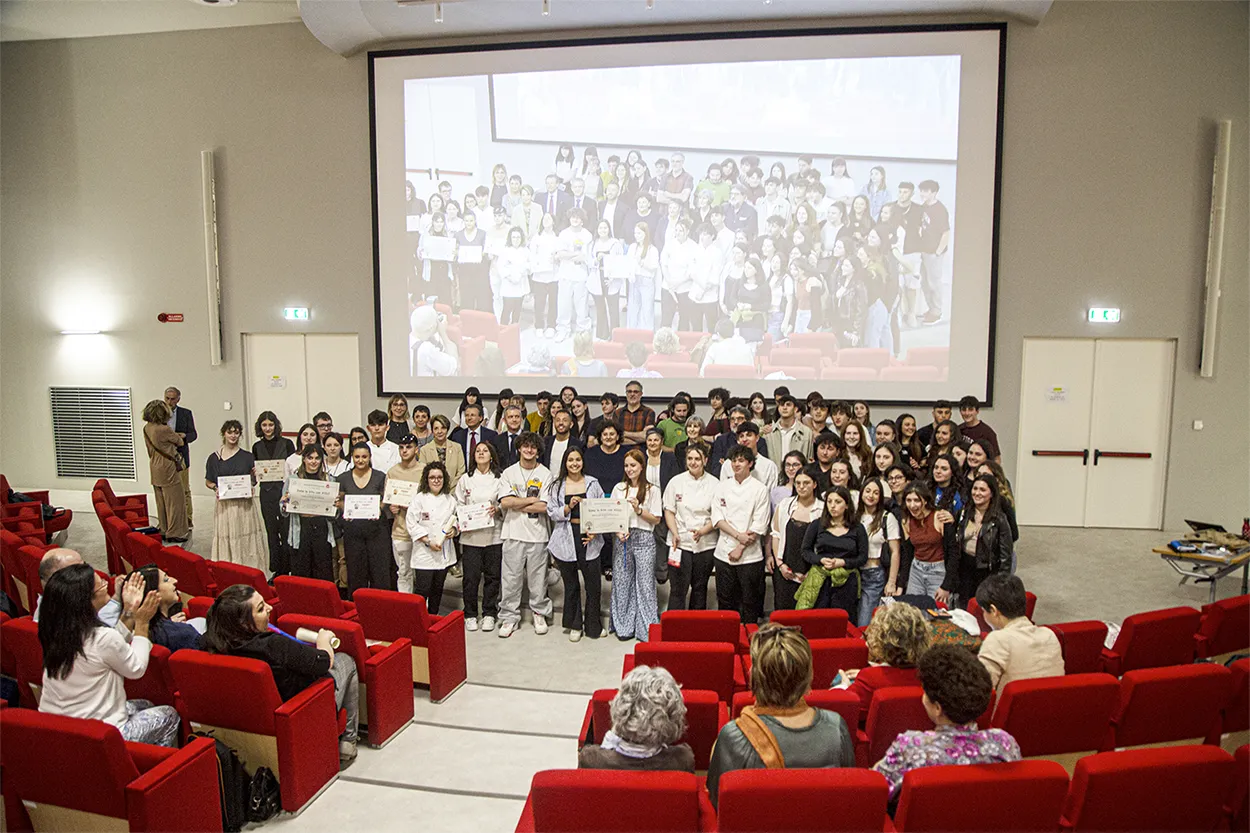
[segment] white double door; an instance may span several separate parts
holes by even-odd
[[[282,423],[284,433],[293,434],[317,412],[326,411],[333,417],[336,432],[345,435],[351,427],[363,424],[357,334],[271,334],[249,333],[243,335],[244,368],[248,430],[262,411],[273,411]]]
[[[1175,344],[1172,340],[1094,339],[1026,339],[1024,343],[1018,452],[1015,488],[1019,524],[1028,525],[1160,529],[1162,524],[1172,403]]]

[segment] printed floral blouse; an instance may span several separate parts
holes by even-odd
[[[890,786],[891,797],[897,797],[904,776],[909,770],[931,766],[1015,762],[1021,759],[1020,747],[1011,735],[1000,729],[979,730],[974,722],[963,725],[945,725],[930,731],[907,731],[898,736],[881,760],[872,768],[884,775]]]

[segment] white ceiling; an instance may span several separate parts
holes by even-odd
[[[300,16],[297,0],[242,0],[235,6],[211,7],[189,0],[0,0],[0,41],[35,40],[134,34],[299,22]]]
[[[0,41],[90,37],[296,22],[302,19],[311,32],[329,48],[343,55],[380,45],[525,33],[618,30],[625,32],[651,26],[758,22],[763,25],[785,22],[907,15],[982,15],[1039,23],[1053,0],[771,0],[654,0],[654,8],[647,10],[645,0],[550,0],[550,15],[542,15],[542,0],[444,0],[442,24],[435,24],[434,0],[401,5],[397,0],[239,0],[236,6],[209,7],[191,0],[0,0]]]
[[[654,8],[646,9],[646,0],[550,0],[550,15],[542,15],[543,0],[443,0],[443,23],[435,24],[435,0],[416,0],[402,5],[394,0],[300,0],[300,13],[309,30],[331,49],[343,55],[393,42],[411,43],[473,36],[616,28],[625,32],[642,27],[679,24],[803,21],[905,15],[986,15],[1038,23],[1050,7],[1053,0],[771,0],[654,0]]]

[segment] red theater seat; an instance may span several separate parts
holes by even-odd
[[[638,342],[648,346],[652,344],[654,336],[654,332],[650,330],[620,328],[616,328],[613,332],[613,337],[614,341],[623,345],[627,345],[633,342]]]
[[[367,741],[370,746],[381,748],[412,721],[414,714],[414,703],[412,692],[411,643],[406,639],[400,639],[387,645],[368,646],[361,626],[355,621],[298,614],[284,614],[277,624],[282,630],[293,635],[300,627],[316,631],[323,628],[333,631],[341,642],[336,652],[351,656],[357,667],[360,687],[359,722],[368,726]]]
[[[38,567],[45,549],[21,543],[22,539],[10,533],[6,538],[6,544],[0,552],[0,562],[4,567],[6,590],[10,591],[11,598],[25,611],[30,613],[34,612],[41,586],[38,576]]]
[[[878,379],[878,370],[874,367],[857,367],[835,366],[822,368],[819,375],[820,380],[831,381],[869,381]]]
[[[741,623],[740,617],[735,611],[705,610],[678,610],[661,613],[661,622],[649,627],[649,642],[673,642],[724,643],[732,645],[738,653],[749,653],[749,644],[745,627]]]
[[[793,333],[788,338],[788,346],[797,349],[814,349],[818,350],[822,358],[827,358],[835,361],[838,352],[837,337],[834,333]]]
[[[649,833],[653,831],[712,831],[716,830],[715,813],[706,794],[693,774],[673,771],[549,770],[536,773],[533,777],[531,789],[516,829],[517,833]]]
[[[1085,758],[1077,763],[1061,822],[1061,829],[1067,831],[1160,831],[1215,831],[1224,820],[1224,804],[1230,794],[1235,774],[1234,759],[1223,750],[1208,746],[1187,746],[1102,753]]]
[[[1127,672],[1120,682],[1119,708],[1112,722],[1115,730],[1115,748],[1122,748],[1169,743],[1199,743],[1209,740],[1218,746],[1223,711],[1230,700],[1233,674],[1228,668],[1212,664],[1192,665],[1145,669]]]
[[[1195,637],[1195,653],[1198,658],[1215,658],[1250,650],[1250,595],[1241,595],[1206,605],[1202,608],[1200,624]]]
[[[97,491],[92,491],[93,499],[93,508],[101,525],[105,541],[106,553],[106,565],[109,572],[115,574],[125,573],[121,558],[122,553],[117,549],[116,538],[107,522],[109,518],[117,519],[113,512],[102,499],[102,495]]]
[[[1063,655],[1066,674],[1076,674],[1102,672],[1102,654],[1108,629],[1104,622],[1093,620],[1073,622],[1047,625],[1058,637]]]
[[[222,831],[217,761],[213,739],[195,738],[179,750],[125,742],[116,728],[101,721],[71,718],[23,709],[3,709],[0,713],[4,742],[0,755],[4,773],[4,794],[7,830],[36,829],[163,831],[175,826],[181,831]]]
[[[735,690],[745,690],[746,686],[734,647],[728,643],[684,642],[637,643],[633,654],[624,656],[622,677],[639,664],[666,668],[683,688],[714,691],[722,702],[730,706]]]
[[[226,588],[238,584],[250,586],[275,609],[270,617],[275,619],[285,611],[283,604],[273,587],[269,584],[263,571],[249,566],[223,561],[208,561],[210,568],[219,593]]]
[[[163,646],[153,644],[150,650],[148,668],[142,678],[124,681],[127,699],[146,699],[157,705],[177,706],[176,687],[169,666],[171,652]]]
[[[5,621],[0,627],[0,636],[3,640],[5,652],[13,659],[15,677],[19,688],[20,703],[24,708],[37,709],[40,700],[43,676],[43,652],[38,637],[38,626],[30,616]]]
[[[821,365],[822,351],[818,348],[804,348],[793,345],[789,347],[775,347],[770,351],[768,359],[770,365],[793,366],[816,369]]]
[[[847,724],[849,730],[853,735],[859,724],[861,705],[859,698],[851,692],[841,689],[813,689],[804,696],[805,702],[810,706],[839,714]],[[731,713],[732,718],[736,719],[745,707],[754,704],[755,700],[753,693],[748,691],[735,693]]]
[[[499,322],[492,312],[466,309],[460,312],[459,319],[462,338],[467,339],[483,336],[489,341],[494,341],[499,330]]]
[[[1222,724],[1222,734],[1229,736],[1221,745],[1230,752],[1250,740],[1250,658],[1242,658],[1231,665],[1232,678],[1230,699],[1225,708]]]
[[[937,367],[927,366],[901,365],[903,366],[889,366],[881,368],[879,375],[880,381],[909,382],[930,382],[943,380],[943,370]]]
[[[1187,607],[1175,607],[1166,609],[1135,614],[1125,619],[1112,649],[1103,650],[1103,670],[1117,676],[1136,669],[1191,663],[1194,655],[1194,636],[1197,631],[1201,616],[1200,611]]]
[[[42,506],[51,506],[48,490],[26,490],[22,493],[32,500],[27,503],[9,503],[10,486],[5,476],[0,473],[0,517],[8,517],[10,512],[23,516],[32,506],[41,518],[45,536],[44,543],[48,543],[54,535],[68,528],[72,521],[73,513],[68,509],[59,509],[52,518],[42,518]]]
[[[718,782],[717,829],[721,833],[756,833],[760,831],[783,830],[795,833],[827,833],[881,830],[886,822],[886,807],[889,789],[884,776],[874,771],[862,769],[828,768],[824,769],[752,769],[729,771]],[[795,800],[804,795],[818,800]]]
[[[819,376],[819,370],[818,366],[798,365],[782,365],[770,360],[762,360],[759,376],[763,377],[774,374],[780,373],[789,378],[797,380],[816,380]]]
[[[900,733],[912,730],[922,731],[931,729],[935,726],[922,705],[923,688],[917,687],[892,687],[875,692],[868,712],[864,730],[857,731],[857,761],[860,766],[871,766],[879,761]]]
[[[100,492],[109,508],[120,518],[126,522],[133,528],[150,527],[148,506],[146,494],[138,494],[117,496],[114,492],[108,480],[103,478],[96,481],[92,490]]]
[[[989,632],[990,628],[984,617],[984,613],[975,597],[969,600],[967,611],[978,619],[977,620],[983,635]],[[1026,592],[1026,617],[1032,620],[1037,604],[1037,596],[1031,592]]]
[[[176,546],[162,546],[154,555],[158,567],[177,581],[177,589],[185,604],[189,598],[198,596],[215,597],[218,589],[210,563],[198,555]]]
[[[918,366],[934,366],[942,369],[949,367],[949,347],[942,346],[940,347],[913,347],[908,349],[904,357],[904,364]]]
[[[1016,739],[1024,758],[1044,758],[1061,764],[1070,772],[1078,759],[1109,747],[1111,720],[1119,703],[1119,682],[1103,672],[1014,681],[1004,687],[991,725],[1006,731]]]
[[[180,712],[199,731],[206,731],[236,750],[250,772],[264,765],[273,771],[280,784],[283,809],[293,813],[301,809],[338,775],[338,737],[342,730],[335,705],[333,680],[323,678],[284,703],[280,698],[269,666],[260,660],[210,654],[190,649],[174,653],[169,662],[179,694]]]
[[[1242,745],[1236,749],[1234,757],[1236,770],[1233,789],[1228,803],[1227,812],[1230,828],[1235,833],[1245,833],[1250,830],[1250,745]]]
[[[678,331],[676,334],[678,338],[681,349],[688,352],[694,349],[709,333],[698,331]],[[648,336],[646,343],[650,344],[653,336]]]
[[[618,342],[599,342],[594,345],[594,357],[600,359],[614,359],[623,360],[627,359],[625,349],[627,344]]]
[[[703,369],[703,378],[728,379],[755,379],[760,377],[755,365],[709,364]]]
[[[1059,764],[1048,761],[1024,761],[1012,763],[937,766],[914,769],[904,775],[893,826],[899,831],[923,831],[927,833],[1001,831],[1051,833],[1055,830],[1069,787],[1068,775]]]
[[[692,379],[699,377],[699,365],[693,362],[671,361],[660,361],[653,356],[646,363],[647,369],[660,373],[662,378],[675,379],[687,378]]]
[[[823,639],[839,639],[849,636],[860,636],[860,631],[849,623],[849,615],[843,609],[809,609],[807,610],[775,610],[770,616],[770,622],[782,625],[797,626],[808,640]]]
[[[462,610],[439,616],[429,615],[424,597],[395,591],[361,588],[353,596],[360,622],[368,639],[387,643],[407,638],[411,644],[412,682],[429,686],[431,702],[441,702],[457,690],[467,679],[464,618]]]
[[[851,367],[872,368],[878,371],[890,365],[890,358],[889,351],[883,348],[847,348],[839,350],[837,357],[837,367]]]
[[[162,545],[160,535],[149,535],[138,532],[128,531],[124,539],[125,549],[123,557],[131,570],[156,563],[156,556]]]
[[[729,720],[728,709],[713,691],[682,689],[682,698],[687,710],[687,731],[679,741],[690,745],[694,754],[696,770],[704,771],[708,768],[712,749],[720,730]],[[595,690],[588,705],[579,740],[579,747],[592,743],[600,745],[611,726],[610,705],[617,692],[616,688]]]
[[[313,616],[355,620],[357,615],[354,603],[343,601],[335,582],[289,575],[274,577],[273,587],[279,598],[283,599],[283,608],[285,612],[303,614]]]

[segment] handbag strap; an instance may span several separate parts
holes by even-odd
[[[785,769],[784,757],[775,737],[764,722],[758,715],[754,706],[746,706],[735,723],[756,752],[767,769]]]

